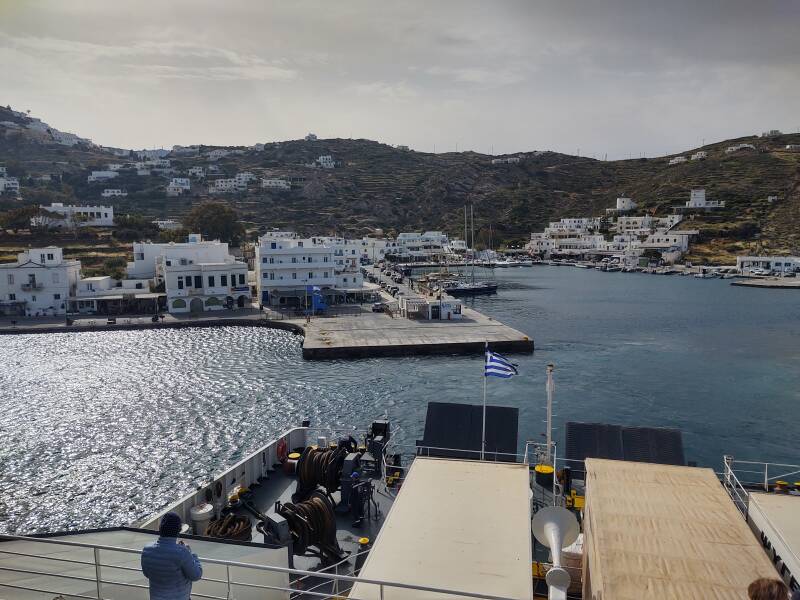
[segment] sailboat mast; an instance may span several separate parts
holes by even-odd
[[[470,204],[471,227],[472,249],[473,249],[472,256],[472,283],[475,284],[475,253],[474,230],[474,205]]]

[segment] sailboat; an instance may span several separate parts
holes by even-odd
[[[471,244],[472,248],[471,267],[471,281],[456,281],[444,282],[442,285],[442,290],[452,296],[470,296],[496,293],[498,287],[496,283],[485,281],[475,281],[474,220],[473,206],[470,206],[471,226]],[[465,205],[465,240],[466,238],[466,228],[467,218]]]

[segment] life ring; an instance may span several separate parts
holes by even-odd
[[[286,441],[283,437],[278,441],[277,448],[277,457],[280,462],[285,462],[288,457],[288,450]]]

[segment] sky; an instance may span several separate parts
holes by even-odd
[[[312,131],[322,138],[366,138],[428,152],[474,151],[497,154],[536,150],[551,150],[609,159],[672,154],[717,141],[775,129],[796,133],[800,127],[800,2],[763,0],[585,0],[486,0],[320,1],[298,0],[139,0],[132,2],[101,0],[0,0],[0,104],[30,112],[58,129],[89,137],[98,144],[129,148],[170,147],[174,144],[242,145],[299,138]]]

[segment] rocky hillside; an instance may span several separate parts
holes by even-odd
[[[599,214],[623,193],[636,199],[643,211],[663,214],[686,202],[691,187],[706,187],[708,199],[724,200],[727,208],[712,216],[697,218],[685,226],[702,230],[702,236],[694,251],[698,258],[722,258],[745,251],[800,252],[800,152],[785,151],[786,144],[800,144],[798,133],[766,138],[751,136],[704,146],[708,159],[669,166],[667,157],[613,161],[602,161],[550,152],[521,152],[519,164],[491,164],[494,157],[471,152],[435,154],[403,150],[368,140],[339,139],[270,143],[261,151],[246,149],[216,162],[224,176],[247,170],[262,176],[294,178],[292,191],[268,192],[255,188],[247,193],[217,196],[234,205],[254,230],[268,227],[293,228],[301,232],[366,234],[379,227],[386,231],[442,229],[456,235],[463,231],[463,206],[473,203],[478,240],[488,244],[491,230],[494,244],[521,242],[549,221],[560,217]],[[55,201],[99,203],[103,184],[86,184],[87,171],[126,161],[103,149],[81,143],[71,147],[60,145],[41,131],[28,128],[25,118],[0,108],[0,160],[22,183],[22,201],[3,197],[0,211],[14,205]],[[179,198],[165,197],[166,178],[158,176],[141,177],[132,173],[116,179],[111,187],[125,187],[129,197],[106,201],[120,212],[139,213],[149,217],[180,217],[195,204],[209,197],[206,186],[194,185],[190,195]],[[211,164],[205,157],[171,157],[173,167],[184,173],[190,166]],[[328,153],[338,162],[335,169],[313,168],[305,165]],[[724,149],[736,143],[751,143],[757,148],[728,154]],[[51,183],[36,181],[40,175],[52,175]],[[778,201],[768,203],[768,196],[778,196]],[[701,148],[687,149],[686,156]]]

